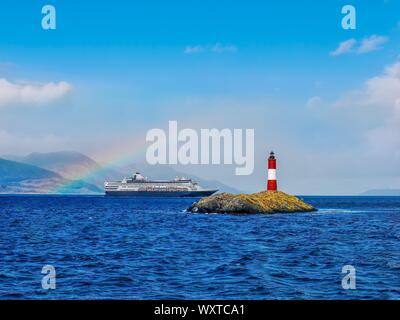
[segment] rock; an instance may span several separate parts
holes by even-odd
[[[308,212],[317,211],[313,206],[304,202],[298,198],[279,191],[264,191],[259,193],[249,194],[236,194],[222,193],[203,198],[193,204],[187,210],[194,213],[222,213],[243,214],[262,213],[266,214],[279,213]]]

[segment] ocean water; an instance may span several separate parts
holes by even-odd
[[[264,215],[242,215],[190,214],[183,211],[193,200],[181,199],[107,198],[102,196],[0,196],[0,299],[400,299],[400,197],[303,197],[320,209],[315,213]],[[353,265],[356,270],[356,290],[344,290],[341,286],[343,265]],[[41,285],[43,265],[53,265],[56,270],[56,290],[44,290]]]

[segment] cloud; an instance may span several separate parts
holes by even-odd
[[[349,91],[340,99],[335,104],[335,106],[346,106],[350,105],[355,106],[371,106],[377,108],[389,110],[397,110],[397,106],[400,100],[400,62],[397,62],[385,68],[384,72],[380,75],[371,78],[366,81],[361,89]]]
[[[332,101],[323,101],[324,97],[315,96],[310,98],[307,103],[307,107],[314,112],[309,112],[307,116],[312,117],[315,135],[310,134],[305,148],[315,145],[305,153],[313,163],[319,163],[318,168],[306,167],[307,163],[297,163],[304,167],[303,171],[308,171],[311,180],[315,179],[318,186],[323,192],[332,193],[338,192],[337,185],[342,183],[340,192],[349,193],[356,193],[375,188],[398,188],[400,184],[400,60],[386,67],[376,75],[368,78],[356,88],[347,91]],[[310,183],[307,177],[299,177],[295,180],[290,183],[295,186],[299,181],[306,180]],[[311,190],[307,185],[301,184],[297,188]],[[322,148],[316,143],[325,143],[328,150],[321,144]],[[330,179],[335,182],[330,184],[325,181]]]
[[[388,38],[384,36],[372,35],[373,36],[366,37],[360,41],[353,39],[354,38],[341,42],[335,50],[330,52],[330,56],[338,56],[344,54],[350,53],[357,54],[363,54],[378,50],[382,48],[382,45],[388,41]]]
[[[350,110],[358,110],[357,117],[354,117],[354,121],[362,121],[370,123],[370,127],[364,132],[366,150],[369,155],[380,156],[385,156],[391,160],[397,159],[400,160],[400,62],[395,62],[384,69],[383,73],[377,76],[367,79],[361,88],[347,92],[342,97],[332,104],[332,108],[338,108],[346,111],[348,117]]]
[[[185,54],[193,54],[203,52],[205,49],[205,47],[200,45],[195,45],[197,46],[187,46],[184,51]]]
[[[217,43],[211,47],[211,51],[214,52],[219,53],[228,52],[233,53],[237,51],[237,47],[233,45],[223,45],[219,43]]]
[[[373,35],[371,36],[363,39],[358,49],[357,48],[357,53],[360,54],[366,53],[381,49],[383,44],[387,42],[389,38],[382,36]]]
[[[366,82],[365,87],[361,92],[358,92],[358,96],[362,98],[361,103],[378,108],[383,112],[384,120],[382,125],[368,131],[366,136],[369,144],[372,148],[370,152],[390,154],[400,159],[400,73],[400,61],[386,68],[384,74],[370,79]]]
[[[323,107],[325,103],[324,102],[321,97],[317,96],[315,96],[308,99],[308,101],[306,103],[306,108],[312,110],[321,107]]]
[[[62,136],[60,136],[50,133],[38,135],[24,134],[16,133],[0,129],[0,157],[5,154],[17,154],[17,155],[29,153],[35,151],[46,152],[50,152],[56,150],[61,150],[65,149],[69,147],[71,143],[70,138]]]
[[[354,39],[350,39],[340,43],[337,49],[336,49],[330,53],[333,56],[337,56],[342,54],[351,52],[354,48],[355,45],[357,41]]]
[[[218,53],[234,53],[237,51],[237,47],[233,45],[227,44],[216,43],[214,44],[200,45],[188,46],[184,49],[184,53],[187,54],[193,54],[205,52]]]
[[[72,90],[71,85],[63,81],[57,83],[51,82],[44,84],[14,83],[0,77],[0,107],[5,107],[5,106],[22,104],[29,105],[38,105],[47,103],[60,98],[64,96]]]

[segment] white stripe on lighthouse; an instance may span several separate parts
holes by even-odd
[[[276,169],[268,169],[268,180],[276,180]]]

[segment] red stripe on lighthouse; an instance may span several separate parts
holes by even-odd
[[[276,169],[276,159],[269,159],[268,162],[268,169]]]
[[[274,153],[275,152],[271,152],[269,157],[268,160],[268,175],[267,190],[270,191],[277,191],[277,187],[276,168],[276,159]]]
[[[275,180],[268,180],[268,182],[267,187],[268,191],[277,191],[277,181]]]

